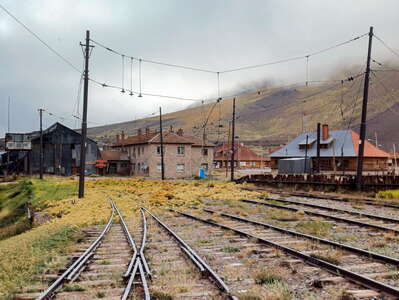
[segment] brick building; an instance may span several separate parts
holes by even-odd
[[[259,155],[249,148],[242,143],[236,143],[235,148],[234,163],[235,167],[243,169],[257,169],[269,167],[270,158],[266,158]],[[215,149],[214,162],[216,168],[223,168],[230,167],[231,159],[231,144],[222,144]]]
[[[326,123],[322,127],[320,142],[320,165],[321,171],[345,171],[354,172],[357,168],[357,160],[359,144],[359,135],[355,132],[351,130],[330,130]],[[316,166],[317,150],[317,132],[310,132],[301,134],[285,146],[270,154],[271,162],[271,166],[274,170],[278,168],[278,161],[282,159],[301,158],[307,157],[312,162],[313,167]],[[380,149],[366,141],[364,151],[364,171],[387,171],[390,160],[390,154]]]
[[[163,132],[164,154],[165,177],[170,179],[181,178],[187,178],[198,175],[200,167],[205,168],[208,172],[212,171],[214,151],[214,145],[210,143],[203,144],[201,139],[189,135],[185,135],[181,128],[176,133],[172,129]],[[131,165],[131,175],[144,176],[154,178],[161,178],[161,156],[160,133],[147,128],[144,133],[140,128],[136,136],[117,135],[116,141],[111,147],[116,150],[127,152]]]

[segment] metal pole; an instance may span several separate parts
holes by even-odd
[[[8,134],[10,131],[10,102],[11,100],[9,95],[8,100]]]
[[[317,123],[317,173],[320,173],[320,144],[321,128],[321,124],[319,123]]]
[[[161,107],[159,107],[159,111],[160,115],[159,114],[160,128],[160,135],[161,159],[161,179],[163,180],[165,179],[164,160],[164,152],[163,137],[162,120],[162,114]]]
[[[306,141],[305,152],[305,156],[304,169],[304,173],[308,173],[306,172],[307,168],[307,162],[308,146],[308,135],[306,135]]]
[[[377,132],[375,132],[375,145],[378,149],[378,139]]]
[[[43,179],[43,139],[42,122],[42,114],[44,110],[45,109],[39,109],[40,121],[40,150],[39,167],[39,178],[42,179]]]
[[[368,52],[367,59],[367,63],[365,75],[364,87],[363,100],[361,120],[360,133],[359,147],[358,156],[357,173],[356,180],[356,186],[358,191],[362,190],[362,185],[363,177],[362,179],[363,170],[364,148],[366,132],[367,107],[369,87],[370,67],[371,54],[372,46],[373,31],[373,27],[370,27],[369,36]]]
[[[231,167],[231,181],[234,181],[234,164],[235,146],[235,100],[237,99],[233,98],[233,105],[232,122],[232,126],[231,145],[231,163],[230,161]]]
[[[86,33],[85,50],[85,59],[84,80],[84,84],[83,107],[83,111],[82,124],[81,137],[82,135],[81,142],[80,165],[79,182],[79,198],[83,198],[84,196],[85,167],[86,163],[86,150],[87,128],[87,117],[88,95],[89,64],[90,46],[90,33],[87,29]]]

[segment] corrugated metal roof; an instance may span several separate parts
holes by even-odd
[[[309,135],[308,137],[308,141],[306,141],[306,137],[305,135],[305,139],[300,142],[299,141],[299,145],[304,145],[302,146],[309,145],[310,145],[314,143],[314,141],[315,143],[317,138],[309,138]]]
[[[329,144],[329,147],[324,149],[320,149],[320,156],[323,157],[334,157],[332,156],[341,157],[356,157],[358,154],[358,149],[359,135],[351,130],[331,130],[329,138],[321,142],[321,144]],[[285,146],[270,154],[270,157],[280,158],[289,157],[305,157],[306,149],[300,149],[299,144],[304,140],[306,140],[306,135],[308,135],[308,140],[317,139],[317,135],[316,131],[311,133],[302,133]],[[366,141],[365,146],[365,157],[389,157],[388,153],[378,148]],[[307,150],[308,157],[317,157],[317,143],[313,143]]]
[[[325,157],[342,156],[341,150],[343,153],[343,157],[352,157],[356,156],[353,145],[352,140],[352,135],[350,130],[331,130],[329,139],[333,139],[331,146],[326,149],[320,149],[320,153],[321,157]],[[303,133],[301,134],[285,146],[269,155],[272,157],[304,157],[306,150],[298,147],[299,143],[305,139],[307,134],[309,139],[317,139],[317,135],[316,131],[311,133]],[[310,157],[317,157],[317,143],[315,143],[310,147],[308,149],[306,154]]]

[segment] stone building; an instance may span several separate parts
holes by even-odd
[[[201,139],[189,135],[185,135],[181,128],[176,133],[172,129],[163,132],[165,177],[169,179],[184,178],[188,178],[198,175],[200,168],[205,168],[208,173],[212,171],[213,165],[214,145],[210,143],[203,143]],[[136,136],[132,136],[118,135],[115,143],[110,146],[114,149],[127,152],[131,165],[131,175],[144,176],[152,178],[161,178],[161,154],[160,133],[147,128],[144,133],[140,128]]]

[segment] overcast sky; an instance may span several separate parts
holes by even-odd
[[[218,71],[303,55],[331,46],[367,32],[372,24],[375,28],[375,33],[386,41],[392,48],[399,50],[398,25],[399,0],[305,0],[299,1],[289,0],[145,0],[141,1],[71,0],[0,0],[0,3],[55,49],[80,69],[84,62],[79,42],[84,40],[86,29],[90,30],[92,39],[131,56]],[[52,53],[0,8],[0,137],[7,131],[7,113],[8,97],[11,98],[11,132],[23,132],[38,129],[38,110],[41,106],[57,116],[66,116],[65,125],[74,127],[75,122],[72,116],[76,111],[80,74]],[[122,93],[118,90],[101,88],[91,84],[89,88],[89,126],[125,121],[146,116],[162,107],[165,112],[182,109],[193,102],[172,100],[146,96],[141,98]],[[217,75],[165,67],[142,63],[142,90],[146,93],[161,94],[200,99],[217,97]],[[277,85],[305,81],[306,61],[303,60],[251,70],[224,74],[220,76],[221,95],[248,88],[260,82],[272,82]],[[309,80],[326,79],[339,68],[364,63],[367,47],[367,37],[310,59],[309,70]],[[120,86],[122,81],[121,58],[97,46],[93,50],[90,60],[90,77],[97,80]],[[373,51],[373,58],[384,61],[393,58],[388,51],[375,40]],[[138,67],[135,61],[133,67],[133,89],[138,90]],[[125,86],[130,87],[130,64],[126,63]],[[44,125],[48,126],[58,119],[45,114]]]

